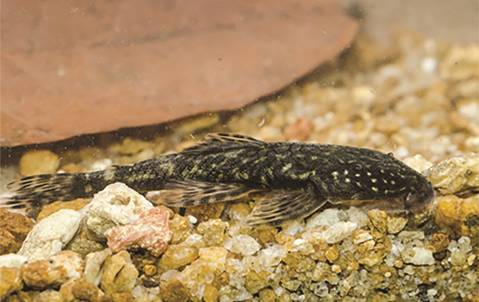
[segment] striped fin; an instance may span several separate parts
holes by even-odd
[[[166,184],[165,184],[160,193],[160,199],[163,204],[169,207],[190,207],[207,204],[222,202],[226,202],[237,201],[247,197],[250,193],[258,191],[260,189],[255,189],[239,184],[215,183],[195,181],[186,180],[182,181],[178,180],[176,181],[170,181]]]
[[[279,224],[287,220],[298,218],[303,218],[313,213],[323,206],[327,201],[320,202],[313,194],[307,191],[303,190],[287,191],[289,190],[274,190],[259,200],[246,220],[247,224],[251,225],[255,225],[267,223]]]
[[[264,142],[255,138],[239,134],[227,133],[211,133],[206,136],[206,139],[210,141],[225,142],[243,143],[248,144],[260,145],[264,144]]]
[[[218,133],[212,133],[214,134],[209,134],[205,137],[205,141],[201,143],[185,149],[184,148],[183,152],[202,152],[223,151],[240,148],[249,147],[263,147],[266,143],[251,137],[246,136],[238,134]]]
[[[40,206],[57,201],[66,201],[81,198],[91,197],[110,183],[115,182],[115,172],[118,167],[111,167],[106,170],[89,173],[70,173],[44,174],[28,176],[14,181],[8,184],[7,189],[13,194],[0,202],[0,208],[29,208],[35,206]]]
[[[76,192],[80,186],[83,187],[83,180],[81,174],[71,174],[66,173],[62,174],[47,174],[28,176],[12,182],[7,185],[8,190],[14,194],[5,201],[0,204],[0,208],[13,208],[11,209],[28,208],[37,205],[45,204],[57,200],[67,200],[77,198]]]

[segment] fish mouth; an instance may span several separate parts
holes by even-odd
[[[411,205],[410,205],[408,209],[414,214],[418,214],[425,211],[427,212],[431,212],[434,207],[434,202],[436,195],[435,189],[431,189],[428,193],[426,198],[422,200],[415,202]]]

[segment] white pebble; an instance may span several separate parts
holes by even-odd
[[[243,255],[244,256],[249,256],[254,254],[260,249],[260,245],[255,239],[248,235],[239,235],[232,238],[227,239],[225,242],[224,247],[228,250],[234,253]]]
[[[0,267],[18,268],[22,266],[27,260],[27,257],[24,256],[11,253],[11,254],[0,255]]]
[[[189,222],[194,225],[198,222],[198,219],[195,217],[191,215],[188,215],[187,217]]]
[[[153,204],[143,196],[122,183],[114,183],[106,187],[94,196],[93,200],[85,207],[80,211],[86,215],[86,222],[87,228],[101,238],[105,236],[106,231],[115,226],[130,224],[138,219],[140,213],[153,208]]]
[[[83,215],[79,212],[67,209],[63,209],[45,218],[35,225],[25,240],[20,250],[17,254],[27,257],[29,261],[43,259],[52,256],[61,251],[64,246],[73,238],[79,227]]]
[[[313,228],[321,226],[331,226],[341,221],[339,215],[340,210],[336,209],[332,208],[333,209],[327,209],[318,213],[314,214],[307,222],[306,227],[309,228]]]
[[[351,236],[351,235],[358,227],[356,223],[350,222],[338,222],[324,231],[314,234],[314,236],[317,239],[326,241],[329,244],[334,244],[339,242]]]
[[[401,254],[404,262],[416,265],[430,265],[434,264],[435,260],[434,260],[432,251],[428,249],[420,247],[414,247],[410,249],[407,249]]]

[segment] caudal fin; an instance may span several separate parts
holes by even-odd
[[[12,182],[7,185],[7,189],[13,194],[0,204],[0,208],[8,208],[17,209],[46,204],[54,201],[65,200],[70,200],[78,198],[91,196],[94,192],[88,181],[88,174],[81,173],[75,174],[64,173],[60,174],[47,174],[28,176]]]

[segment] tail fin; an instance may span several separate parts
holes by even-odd
[[[84,197],[89,197],[96,193],[98,185],[92,186],[94,182],[90,181],[94,178],[96,172],[89,174],[84,173],[72,174],[67,173],[55,174],[47,174],[28,176],[12,182],[6,186],[13,195],[7,198],[6,202],[0,203],[0,208],[8,208],[17,209],[41,205],[61,200],[71,200]]]
[[[27,207],[38,206],[56,201],[65,201],[74,199],[91,197],[96,193],[102,190],[109,184],[116,182],[123,182],[131,188],[140,192],[144,192],[157,189],[166,179],[169,166],[167,161],[165,165],[162,165],[163,161],[155,160],[147,160],[131,166],[111,166],[105,170],[89,173],[78,173],[44,174],[25,177],[11,183],[7,187],[13,195],[0,202],[0,208],[8,208],[19,209]]]

